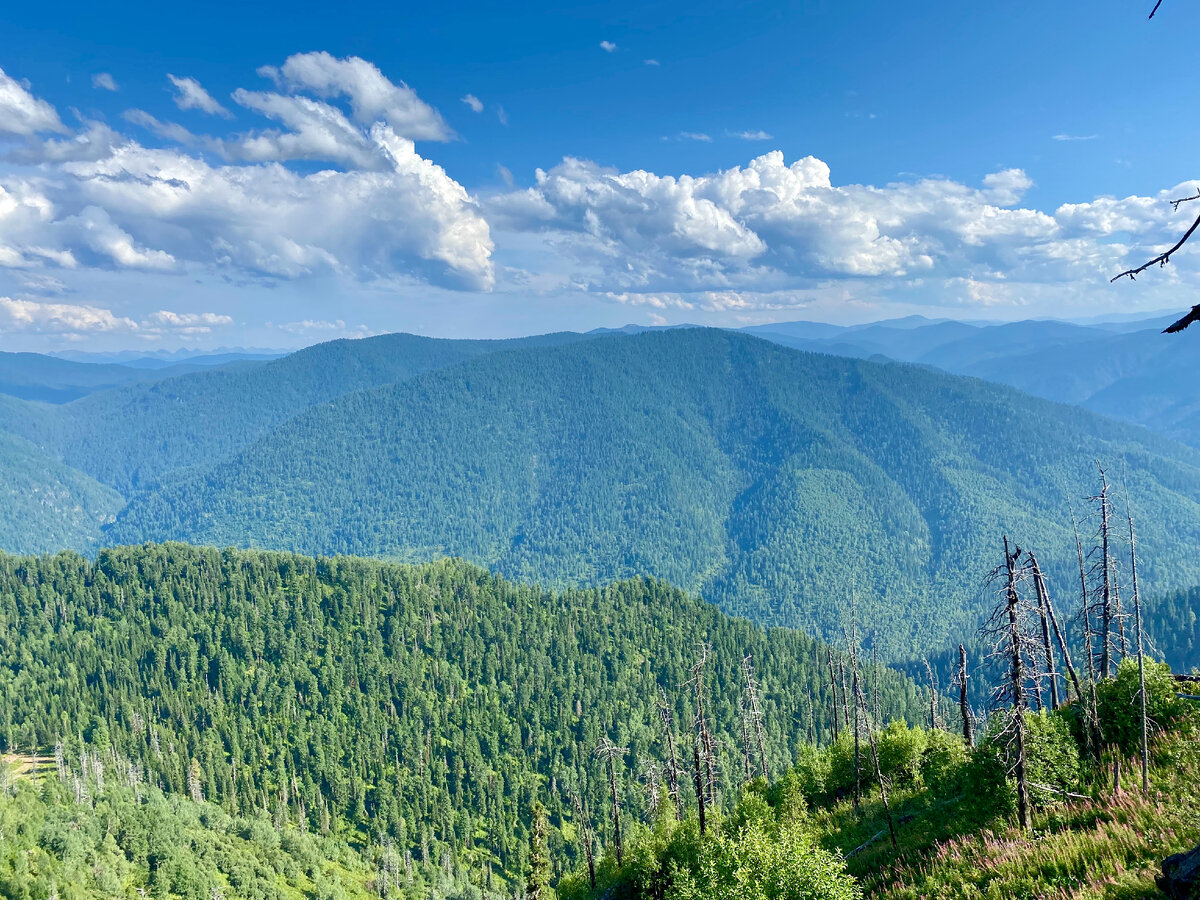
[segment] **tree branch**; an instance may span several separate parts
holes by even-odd
[[[1157,0],[1157,1],[1153,9],[1148,18],[1153,19],[1159,8],[1164,0]]]
[[[1171,256],[1187,242],[1200,225],[1200,215],[1177,243],[1165,252],[1136,268],[1124,271],[1110,279],[1110,283],[1127,276],[1134,281],[1136,276],[1154,265],[1165,266],[1170,260]],[[1181,200],[1171,202],[1180,203],[1195,199],[1200,199],[1200,190],[1197,197],[1182,198]]]

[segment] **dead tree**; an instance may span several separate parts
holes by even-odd
[[[1043,605],[1052,627],[1066,669],[1077,698],[1082,698],[1078,676],[1073,664],[1069,649],[1046,587],[1046,583],[1035,556],[1031,552],[1029,555],[1031,568],[1039,598],[1039,603]],[[1057,676],[1052,679],[1052,684],[1056,684]],[[1056,686],[1053,691],[1057,693]]]
[[[1127,510],[1130,538],[1131,573],[1135,619],[1136,642],[1139,678],[1139,687],[1141,730],[1141,760],[1142,788],[1144,793],[1149,793],[1148,761],[1148,725],[1147,702],[1144,662],[1143,631],[1140,597],[1137,573],[1136,538],[1132,513],[1128,509],[1128,495],[1126,496]]]
[[[1077,552],[1081,586],[1081,616],[1083,628],[1085,657],[1087,665],[1088,687],[1086,698],[1081,695],[1080,700],[1083,707],[1085,749],[1089,749],[1094,759],[1099,759],[1101,738],[1100,733],[1096,687],[1095,655],[1092,640],[1093,633],[1090,612],[1090,599],[1084,555],[1076,518],[1072,509],[1072,521]]]
[[[769,774],[765,744],[765,732],[763,723],[764,715],[760,700],[760,687],[755,675],[752,656],[748,654],[743,658],[742,666],[745,683],[746,699],[745,712],[753,727],[754,737],[760,765],[760,774],[764,780],[769,780]]]
[[[827,658],[830,678],[829,682],[832,701],[832,732],[833,742],[836,743],[839,736],[839,724],[840,712],[838,706],[838,699],[834,661],[831,647],[827,646]]]
[[[594,838],[591,827],[589,815],[577,793],[572,792],[570,798],[579,826],[580,837],[583,844],[588,870],[590,887],[594,891],[596,887],[596,878],[594,852]]]
[[[711,645],[703,643],[699,645],[699,658],[692,668],[691,684],[695,694],[696,710],[695,727],[700,745],[700,749],[706,780],[706,792],[709,805],[715,806],[716,784],[715,740],[708,726],[704,703],[704,671],[711,653]]]
[[[744,698],[739,701],[739,708],[743,748],[743,779],[744,783],[750,781],[752,777],[751,770],[751,754],[749,734],[747,726],[747,711]]]
[[[1045,587],[1045,581],[1034,554],[1031,550],[1028,554],[1029,564],[1033,578],[1041,629],[1045,661],[1045,671],[1048,677],[1051,709],[1055,710],[1060,706],[1055,662],[1050,635],[1049,597]]]
[[[937,730],[939,726],[938,705],[939,707],[938,689],[936,677],[930,664],[927,658],[923,658],[923,662],[926,669],[930,684],[930,715],[929,726],[931,731]]]
[[[706,805],[704,781],[701,764],[700,741],[698,736],[694,740],[693,753],[693,780],[698,806],[698,814],[699,830],[701,835],[705,834],[706,828]]]
[[[842,705],[843,715],[843,725],[845,729],[849,730],[851,726],[849,703],[849,695],[845,667],[845,661],[839,657],[838,660],[838,671],[841,688]]]
[[[664,769],[669,794],[673,802],[678,820],[682,822],[684,815],[684,805],[680,787],[680,775],[684,771],[678,757],[673,728],[673,716],[665,692],[660,685],[658,693],[658,712],[663,731],[664,747],[667,757]]]
[[[623,757],[628,752],[628,748],[618,747],[605,735],[601,740],[595,752],[597,757],[605,760],[607,767],[607,774],[610,790],[615,854],[618,867],[623,866],[623,850],[620,817],[620,805],[616,775],[616,760]]]
[[[651,760],[644,763],[643,783],[646,789],[648,824],[653,825],[657,819],[661,808],[661,783],[662,771],[657,762]]]
[[[1112,587],[1112,560],[1110,550],[1110,521],[1111,505],[1108,497],[1109,487],[1104,469],[1098,464],[1101,481],[1100,493],[1088,499],[1097,504],[1100,521],[1099,528],[1099,542],[1100,559],[1096,564],[1099,570],[1101,594],[1099,609],[1101,620],[1100,677],[1105,680],[1111,676],[1111,635],[1114,622],[1114,613]]]
[[[968,697],[968,674],[966,652],[964,646],[959,644],[959,663],[957,681],[959,688],[959,698],[960,712],[962,719],[963,736],[964,742],[968,748],[975,748],[974,731],[972,717]]]
[[[877,743],[873,726],[868,723],[867,734],[871,757],[879,788],[881,801],[888,824],[890,837],[893,849],[898,849],[898,843],[895,825],[888,798],[886,782],[882,774],[879,758]],[[861,691],[861,687],[857,687],[855,696],[856,718],[860,714],[866,715],[866,703]]]
[[[1021,829],[1028,829],[1030,822],[1029,786],[1027,776],[1025,711],[1027,706],[1025,682],[1028,676],[1026,661],[1036,646],[1036,642],[1029,633],[1029,608],[1021,593],[1021,582],[1029,576],[1028,567],[1019,564],[1023,551],[1018,547],[1011,549],[1006,534],[1003,538],[1004,564],[989,575],[989,582],[1002,577],[1001,598],[988,621],[981,630],[981,635],[993,640],[992,658],[1004,660],[1008,675],[993,692],[993,702],[998,706],[1010,704],[1011,710],[1000,736],[1016,753],[1009,770],[1017,782],[1018,820]]]

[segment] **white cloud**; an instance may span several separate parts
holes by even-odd
[[[117,331],[130,332],[137,330],[137,323],[129,318],[116,315],[110,310],[92,306],[40,302],[0,297],[0,332],[11,332],[88,333]]]
[[[89,305],[41,302],[0,296],[0,334],[16,332],[73,335],[83,335],[103,333],[123,333],[146,337],[156,337],[165,334],[208,334],[216,327],[225,327],[234,324],[230,316],[208,312],[193,313],[159,310],[138,321],[128,316],[119,315],[106,308]]]
[[[181,144],[191,144],[196,142],[196,136],[183,126],[177,123],[161,121],[149,113],[139,109],[131,109],[124,112],[122,116],[126,121],[143,128],[155,135],[166,140]]]
[[[111,74],[106,72],[102,72],[92,75],[92,84],[94,88],[114,92],[119,90],[117,83]]]
[[[1086,141],[1090,141],[1096,139],[1099,135],[1073,135],[1062,133],[1051,136],[1053,140],[1061,142]]]
[[[440,167],[418,155],[413,142],[382,119],[440,122],[408,89],[372,80],[371,71],[330,58],[317,58],[316,69],[285,65],[278,79],[289,88],[306,80],[324,93],[334,90],[319,75],[355,77],[363,84],[351,85],[351,108],[378,111],[383,118],[360,126],[335,105],[300,94],[237,91],[238,103],[283,125],[221,139],[201,137],[140,110],[129,110],[124,118],[170,143],[192,145],[188,153],[175,146],[150,149],[98,122],[60,140],[30,140],[9,158],[42,168],[0,174],[0,268],[35,270],[51,267],[182,272],[198,267],[235,279],[289,279],[325,274],[371,282],[411,279],[456,288],[487,291],[494,284],[491,232],[474,199]],[[330,164],[319,170],[295,171],[284,164],[296,158]],[[175,79],[187,104],[202,102],[184,79]],[[24,106],[37,110],[41,102],[29,95]]]
[[[743,130],[745,131],[728,132],[729,136],[749,141],[758,141],[771,140],[773,135],[761,130]]]
[[[497,105],[496,110],[498,120],[502,125],[507,126],[509,123],[509,117],[504,107]]]
[[[172,74],[168,74],[168,78],[176,90],[174,98],[175,103],[179,109],[184,110],[194,109],[212,115],[229,118],[233,115],[210,95],[206,89],[193,77],[178,77]]]
[[[472,111],[478,114],[482,112],[484,108],[484,105],[481,100],[472,94],[468,93],[461,98],[461,102],[468,106]]]
[[[28,85],[20,83],[0,69],[0,134],[33,135],[39,132],[67,132],[52,105],[35,97],[29,92]]]
[[[682,140],[686,140],[702,142],[711,142],[712,140],[711,136],[705,133],[691,132],[685,132],[679,132],[679,138]]]
[[[599,45],[606,53],[611,53],[617,50],[618,48],[616,44],[607,40],[602,40]]]
[[[1131,253],[1127,244],[1113,239],[1125,235],[1174,234],[1165,198],[1100,199],[1047,212],[1018,206],[1033,182],[1023,170],[1010,169],[988,174],[978,188],[939,177],[883,185],[833,185],[827,164],[810,156],[788,164],[777,150],[758,157],[745,166],[701,176],[662,176],[646,171],[621,172],[573,158],[537,175],[535,187],[491,198],[487,206],[494,225],[503,231],[543,233],[549,245],[572,260],[573,281],[586,290],[662,308],[721,310],[798,304],[803,298],[794,293],[841,280],[889,285],[889,290],[923,292],[936,301],[974,303],[1020,303],[1023,286],[1051,286],[1062,292],[1080,285],[1103,286]]]
[[[653,58],[649,58],[643,60],[644,65],[648,66],[657,67],[662,65],[659,60]]]
[[[268,66],[260,68],[259,73],[294,91],[307,90],[322,98],[348,97],[355,121],[363,126],[380,120],[389,125],[396,133],[411,140],[448,141],[455,136],[436,110],[423,102],[412,89],[402,82],[398,84],[391,82],[375,65],[358,57],[336,58],[324,51],[292,55],[279,69]]]

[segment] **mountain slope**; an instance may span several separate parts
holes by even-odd
[[[1074,552],[1066,497],[1090,494],[1096,457],[1122,464],[1143,516],[1143,586],[1146,592],[1200,583],[1200,454],[1145,432],[996,386],[900,365],[886,365],[794,352],[754,338],[714,330],[690,329],[493,355],[316,407],[271,433],[228,462],[131,503],[107,536],[116,543],[154,539],[380,555],[412,560],[459,554],[513,576],[567,586],[647,572],[698,590],[730,611],[838,637],[842,612],[856,595],[863,619],[893,652],[913,653],[975,628],[988,598],[979,580],[993,566],[1000,534],[1006,530],[1037,549],[1052,573],[1068,585]]]
[[[639,767],[662,756],[657,687],[664,688],[682,742],[691,727],[690,671],[699,641],[712,645],[703,697],[720,753],[717,772],[722,792],[741,780],[741,659],[750,653],[763,688],[767,754],[775,771],[787,764],[805,728],[827,738],[831,703],[822,645],[796,632],[762,630],[659,582],[637,579],[596,589],[555,594],[505,581],[457,560],[413,567],[349,558],[319,559],[175,545],[102,550],[94,564],[72,554],[36,558],[0,557],[0,751],[59,747],[65,766],[86,775],[85,750],[112,770],[114,758],[135,763],[145,781],[172,794],[202,796],[242,816],[265,809],[279,824],[303,822],[360,843],[394,843],[398,851],[435,866],[447,857],[471,873],[492,866],[511,877],[523,874],[529,809],[539,799],[557,824],[571,820],[570,790],[601,810],[608,787],[592,754],[602,734],[630,749],[619,767],[621,796],[630,809],[640,809]],[[912,682],[892,670],[877,671],[884,715],[915,717],[923,704]],[[576,852],[555,833],[555,855]]]
[[[413,375],[507,347],[548,345],[582,339],[579,335],[548,335],[511,341],[454,341],[395,334],[353,341],[341,340],[316,345],[267,363],[237,362],[147,384],[132,384],[93,394],[59,407],[44,407],[9,424],[8,430],[34,442],[51,455],[99,480],[127,497],[192,467],[208,466],[237,452],[263,433],[309,407],[358,390],[402,380]]]
[[[51,553],[65,547],[94,549],[101,527],[112,520],[124,505],[123,499],[114,491],[91,478],[48,457],[27,440],[0,433],[0,546],[21,553]]]
[[[860,358],[883,356],[900,361],[914,362],[1015,387],[1046,399],[1077,404],[1107,416],[1140,424],[1187,444],[1200,447],[1200,398],[1195,373],[1200,370],[1200,343],[1187,337],[1163,336],[1160,331],[1170,320],[1151,319],[1141,323],[1079,325],[1054,321],[1027,321],[983,327],[954,322],[929,323],[907,328],[887,323],[851,328],[814,328],[811,323],[778,323],[745,329],[759,336],[792,348]]]

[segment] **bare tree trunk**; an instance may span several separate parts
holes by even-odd
[[[938,692],[936,679],[931,666],[926,657],[923,660],[929,680],[930,686],[930,715],[929,726],[931,731],[938,729]]]
[[[1101,517],[1102,572],[1102,622],[1101,679],[1108,679],[1111,675],[1111,634],[1113,619],[1110,543],[1109,538],[1109,518],[1108,485],[1105,471],[1100,466],[1100,473],[1102,481],[1102,488],[1099,498]]]
[[[740,710],[741,726],[744,754],[744,782],[749,782],[751,779],[751,768],[750,741],[746,721],[746,710],[745,701],[740,702]]]
[[[1045,671],[1049,679],[1050,708],[1055,711],[1059,706],[1059,698],[1053,651],[1051,642],[1049,618],[1046,607],[1044,581],[1034,555],[1031,551],[1029,555],[1030,563],[1034,573],[1035,591],[1039,615],[1045,661]]]
[[[962,718],[964,742],[968,748],[975,748],[973,723],[968,698],[968,678],[966,652],[964,646],[959,644],[959,661],[960,713]]]
[[[667,756],[666,775],[670,794],[674,804],[678,821],[682,821],[684,817],[684,804],[680,789],[679,778],[682,767],[679,761],[673,730],[673,718],[665,692],[660,686],[659,691],[659,717],[663,727]]]
[[[1115,601],[1115,617],[1117,622],[1119,638],[1119,649],[1121,662],[1125,659],[1128,654],[1128,645],[1121,600],[1119,589],[1119,584],[1114,576],[1113,583],[1113,590]]]
[[[707,798],[710,805],[715,805],[716,774],[715,753],[715,742],[708,727],[704,707],[704,670],[712,648],[705,644],[700,647],[700,658],[694,666],[692,670],[697,709],[696,727],[700,741],[702,759],[704,764],[707,783]]]
[[[898,843],[895,826],[889,803],[885,781],[883,777],[879,760],[877,745],[873,727],[868,727],[867,732],[872,761],[879,787],[881,801],[887,819],[891,841],[894,849],[898,849]],[[855,700],[856,718],[859,712],[866,713],[866,704],[861,692],[857,690]]]
[[[1025,678],[1022,655],[1022,640],[1018,615],[1019,598],[1015,566],[1016,554],[1010,553],[1008,538],[1004,535],[1004,546],[1007,574],[1006,601],[1009,627],[1011,662],[1010,674],[1016,748],[1017,748],[1016,776],[1018,793],[1018,818],[1020,827],[1024,830],[1029,829],[1029,801],[1025,754],[1024,685]]]
[[[1082,696],[1077,675],[1072,662],[1069,650],[1049,596],[1045,580],[1035,557],[1031,552],[1030,557],[1040,607],[1044,607],[1045,613],[1050,622],[1070,680],[1074,687],[1077,698]],[[1058,705],[1057,692],[1057,683],[1058,677],[1055,673],[1051,679],[1053,701]],[[1048,656],[1050,666],[1053,670],[1053,656],[1051,652]]]
[[[835,670],[831,646],[827,646],[827,657],[830,679],[830,685],[832,701],[832,732],[833,742],[836,743],[839,735],[839,724],[840,712],[838,706],[838,699]]]
[[[841,686],[842,706],[844,717],[844,726],[848,731],[851,726],[849,704],[849,695],[844,661],[838,658],[838,670]]]
[[[753,724],[755,740],[760,766],[760,773],[764,780],[769,780],[769,773],[765,745],[765,735],[763,723],[764,714],[762,710],[759,693],[759,686],[754,673],[752,656],[748,654],[743,659],[743,672],[745,676],[749,715]]]
[[[861,780],[860,725],[862,718],[858,701],[860,693],[859,673],[855,649],[852,645],[851,650],[852,682],[855,700],[854,723],[854,754],[855,776],[854,807],[856,811],[860,810],[861,804]]]
[[[1136,539],[1132,514],[1129,513],[1131,568],[1133,599],[1135,610],[1135,623],[1139,680],[1140,715],[1141,721],[1141,761],[1142,787],[1143,793],[1149,793],[1148,761],[1148,720],[1144,662],[1143,629],[1137,571]]]
[[[1072,511],[1072,518],[1077,548],[1077,554],[1080,573],[1085,646],[1089,690],[1086,698],[1080,695],[1080,701],[1083,705],[1085,726],[1084,731],[1087,746],[1095,760],[1099,763],[1100,751],[1100,741],[1097,706],[1095,656],[1092,641],[1092,632],[1084,556],[1077,523]]]
[[[594,853],[594,840],[588,816],[578,795],[572,792],[571,799],[579,824],[588,870],[590,887],[594,891],[596,887],[596,879]]]
[[[606,760],[611,799],[611,810],[614,838],[614,844],[616,859],[618,867],[623,866],[623,849],[620,818],[620,807],[615,768],[615,759],[628,752],[628,748],[617,747],[605,736],[596,750],[596,754]]]
[[[705,834],[706,828],[706,813],[705,792],[700,757],[700,740],[698,736],[694,742],[693,761],[693,779],[698,805],[698,812],[699,830],[701,835]]]

